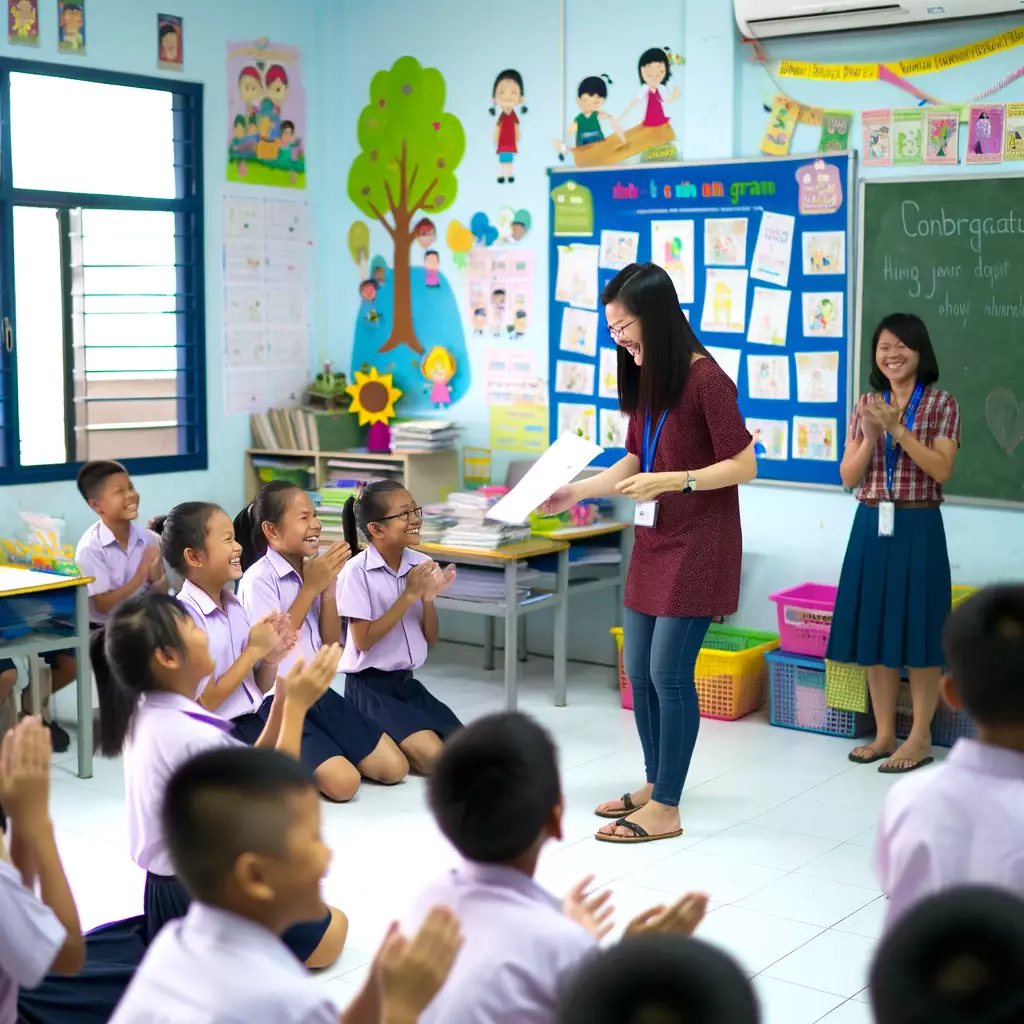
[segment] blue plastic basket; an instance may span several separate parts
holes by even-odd
[[[825,702],[825,661],[820,659],[774,651],[764,655],[770,670],[770,721],[772,725],[796,730],[843,737],[851,739],[867,734],[873,726],[872,715],[829,708]]]

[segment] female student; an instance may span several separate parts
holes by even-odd
[[[843,485],[854,489],[858,504],[842,570],[826,658],[865,667],[876,724],[876,737],[871,743],[855,748],[849,759],[864,765],[882,760],[881,773],[905,773],[930,762],[931,728],[944,661],[940,637],[951,606],[951,573],[941,512],[942,486],[952,475],[961,436],[960,410],[954,396],[932,387],[939,379],[939,368],[925,323],[914,315],[896,313],[884,318],[873,335],[872,393],[862,397],[853,414],[840,469]],[[898,746],[896,734],[896,705],[903,667],[909,670],[914,722],[908,739]]]
[[[633,686],[635,718],[646,764],[646,785],[599,807],[596,814],[617,820],[597,833],[601,841],[629,843],[676,837],[681,831],[678,806],[700,724],[694,673],[697,656],[712,617],[734,613],[738,606],[742,547],[738,486],[756,477],[755,447],[738,408],[736,387],[695,336],[680,308],[671,277],[656,264],[631,264],[613,278],[601,293],[607,324],[618,349],[619,408],[629,417],[625,458],[600,474],[556,491],[543,507],[547,515],[564,511],[582,499],[621,494],[636,501],[636,539],[628,571],[624,616],[624,665]]]
[[[179,600],[151,591],[118,605],[103,630],[93,634],[92,661],[100,702],[98,738],[100,752],[109,757],[123,754],[130,849],[133,860],[147,872],[144,900],[148,940],[168,921],[185,915],[190,900],[175,876],[161,825],[160,810],[166,783],[177,768],[203,750],[237,744],[230,723],[195,701],[196,690],[215,670],[206,632],[198,627]],[[264,728],[255,743],[298,757],[305,714],[333,680],[340,654],[337,644],[323,648],[308,667],[297,661],[288,674],[280,677]],[[342,912],[326,906],[324,918],[296,925],[282,936],[287,946],[310,967],[327,967],[341,954],[348,923]]]
[[[347,674],[346,695],[365,713],[380,722],[395,741],[415,771],[428,773],[446,738],[462,725],[456,715],[414,678],[414,671],[425,663],[428,645],[437,642],[439,626],[434,599],[454,581],[455,567],[444,569],[413,548],[419,545],[422,511],[408,491],[392,479],[370,483],[357,498],[349,498],[343,509],[343,530],[350,549],[357,550],[360,531],[370,545],[351,559],[338,579],[338,610],[348,623],[348,637],[340,665]]]
[[[244,571],[237,596],[252,622],[273,614],[285,613],[298,635],[297,645],[280,663],[285,672],[296,657],[305,657],[307,664],[324,643],[341,643],[342,633],[336,594],[336,578],[351,554],[347,542],[333,543],[323,554],[319,554],[322,527],[309,496],[300,486],[277,480],[262,487],[251,504],[241,511],[234,521],[235,536],[242,549],[241,566]],[[399,783],[408,773],[408,762],[392,738],[348,700],[330,688],[307,714],[302,751],[303,763],[317,778],[321,791],[337,800],[349,799],[359,786],[361,776],[386,784]]]

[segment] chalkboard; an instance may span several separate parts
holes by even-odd
[[[860,300],[858,307],[857,394],[869,391],[873,333],[880,319],[892,312],[916,313],[928,325],[940,368],[939,387],[953,394],[961,406],[963,442],[954,473],[945,490],[948,497],[985,504],[1024,503],[1024,177],[1003,175],[862,181],[860,207]]]
[[[737,385],[740,410],[755,440],[759,482],[841,488],[838,466],[850,408],[852,341],[854,158],[850,153],[821,157],[551,169],[551,236],[549,242],[549,403],[551,439],[567,430],[593,438],[606,450],[593,464],[607,466],[623,456],[624,430],[615,387],[615,348],[598,298],[602,289],[628,262],[656,261],[672,275],[680,304],[701,341]]]

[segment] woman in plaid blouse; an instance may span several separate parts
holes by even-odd
[[[931,762],[931,723],[936,708],[943,661],[941,634],[951,606],[951,575],[941,512],[942,486],[951,476],[960,444],[961,424],[959,408],[954,396],[933,387],[939,378],[939,369],[926,325],[912,314],[890,314],[876,329],[873,341],[874,365],[869,382],[874,392],[861,398],[852,417],[840,470],[844,485],[854,489],[859,504],[844,560],[827,655],[830,660],[856,664],[866,669],[876,724],[876,739],[850,753],[850,759],[862,765],[883,760],[882,773],[904,773]],[[896,734],[896,706],[903,668],[909,671],[914,721],[908,738],[900,745]]]

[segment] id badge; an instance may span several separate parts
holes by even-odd
[[[638,503],[635,508],[634,525],[638,526],[652,528],[657,525],[659,504],[657,501],[648,501]]]
[[[881,501],[878,505],[878,535],[881,537],[891,537],[894,535],[895,515],[894,517],[895,507],[893,501]]]

